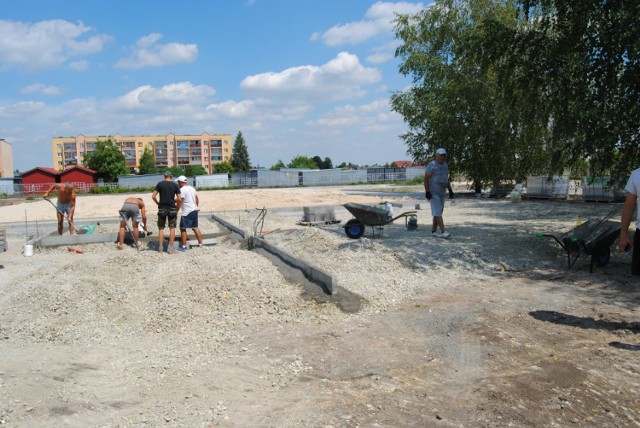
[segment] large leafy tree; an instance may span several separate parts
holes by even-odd
[[[591,175],[612,174],[620,183],[640,161],[640,40],[640,2],[619,0],[519,0],[519,25],[513,35],[503,31],[487,38],[489,42],[502,47],[503,55],[495,57],[504,67],[504,72],[516,68],[522,71],[521,88],[531,94],[539,94],[548,116],[541,119],[550,124],[552,135],[552,170],[558,171],[588,158]]]
[[[402,115],[410,130],[402,136],[407,146],[407,152],[417,163],[429,158],[438,147],[445,147],[449,155],[448,161],[453,171],[466,175],[472,182],[477,192],[485,185],[524,177],[541,156],[543,141],[533,142],[523,137],[523,130],[515,128],[510,106],[505,101],[498,78],[498,69],[493,63],[479,63],[483,47],[483,36],[485,22],[496,21],[507,27],[515,27],[515,4],[508,0],[437,0],[432,6],[414,15],[399,15],[396,20],[396,36],[404,42],[395,53],[401,60],[400,73],[412,76],[413,84],[407,91],[394,93],[391,98],[392,108]]]
[[[232,151],[232,156],[231,163],[235,171],[239,172],[248,171],[252,168],[251,167],[249,156],[248,149],[241,131],[239,131],[235,139],[234,145]]]
[[[117,181],[118,176],[129,174],[129,170],[126,164],[126,159],[120,148],[120,145],[110,138],[106,140],[98,140],[94,151],[88,153],[84,156],[83,165],[96,171],[98,177],[102,179],[106,182],[113,182]]]
[[[152,151],[147,147],[145,147],[139,161],[139,174],[154,174],[158,171],[155,163],[155,159]]]

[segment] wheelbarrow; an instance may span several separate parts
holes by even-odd
[[[412,231],[417,229],[417,211],[408,211],[394,217],[389,210],[356,203],[347,203],[342,205],[355,217],[347,221],[344,227],[346,236],[352,239],[358,239],[364,235],[367,226],[371,226],[373,233],[373,238],[380,237],[382,234],[384,226],[392,223],[399,218],[404,218],[407,230]]]
[[[536,237],[550,237],[556,241],[567,253],[568,268],[572,267],[583,252],[591,257],[590,264],[590,272],[593,273],[594,266],[601,267],[607,265],[609,261],[611,252],[610,247],[620,235],[621,223],[617,221],[610,220],[617,212],[616,208],[604,218],[596,222],[586,221],[563,235],[560,238],[553,234],[536,233]]]

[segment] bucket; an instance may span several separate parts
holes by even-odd
[[[33,255],[33,245],[29,244],[26,244],[24,247],[24,256],[29,257]]]

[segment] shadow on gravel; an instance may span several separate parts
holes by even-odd
[[[640,333],[640,322],[611,321],[602,319],[598,320],[591,317],[580,317],[555,311],[548,311],[540,310],[538,311],[532,311],[528,313],[537,320],[587,329],[598,329],[610,331],[619,330],[629,330],[635,334]]]
[[[616,348],[625,350],[634,351],[640,351],[640,345],[634,345],[618,342],[610,342],[609,345]]]

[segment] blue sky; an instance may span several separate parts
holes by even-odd
[[[149,135],[216,133],[236,135],[241,130],[247,144],[252,165],[269,167],[279,160],[288,163],[295,155],[328,157],[336,163],[379,164],[409,158],[399,135],[407,130],[402,118],[390,110],[389,95],[410,85],[410,80],[400,74],[394,53],[398,43],[393,34],[393,13],[414,13],[426,7],[426,3],[352,0],[294,0],[126,1],[2,1],[0,21],[0,136],[13,145],[14,167],[24,171],[36,166],[52,166],[51,138],[56,136],[97,135]]]

